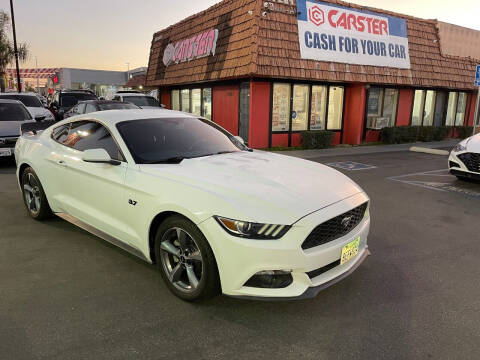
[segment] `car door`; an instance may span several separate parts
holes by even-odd
[[[66,212],[72,216],[124,242],[129,242],[128,230],[122,217],[123,209],[129,204],[124,200],[125,194],[125,189],[124,185],[127,166],[125,159],[108,129],[102,124],[96,121],[83,121],[72,121],[69,131],[68,137],[64,142],[65,148],[63,152],[64,172],[64,193],[62,201]],[[110,154],[110,158],[121,161],[120,165],[114,165],[102,163],[90,163],[82,160],[83,150],[103,148]]]

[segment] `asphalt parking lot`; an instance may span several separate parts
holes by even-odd
[[[480,184],[462,182],[444,172],[447,157],[405,152],[317,159],[324,163],[352,161],[375,167],[357,171],[341,170],[360,184],[372,199],[372,225],[369,243],[373,255],[350,277],[319,294],[315,299],[289,302],[260,302],[240,300],[220,296],[206,303],[194,304],[183,302],[171,295],[153,267],[60,219],[39,223],[27,217],[15,180],[13,163],[0,163],[0,358],[9,359],[269,359],[476,359],[480,349],[480,205]]]

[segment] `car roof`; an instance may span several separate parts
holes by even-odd
[[[95,104],[125,104],[125,103],[120,101],[114,100],[81,100],[83,101],[79,101],[78,104],[82,103]]]
[[[79,115],[69,118],[61,123],[68,123],[69,121],[86,120],[98,120],[107,124],[112,125],[125,121],[131,121],[164,118],[197,118],[201,117],[192,114],[160,108],[158,109],[136,109],[114,110],[110,110]]]
[[[4,99],[0,99],[0,103],[4,103],[17,104],[23,105],[23,103],[21,101],[17,100]]]
[[[37,94],[32,92],[20,92],[22,93],[16,92],[3,92],[5,93],[0,93],[0,96],[6,96],[13,95],[11,96],[20,95],[33,96],[37,96]]]
[[[151,95],[146,94],[142,93],[132,92],[130,93],[119,93],[119,95],[124,96],[140,96],[151,97]]]

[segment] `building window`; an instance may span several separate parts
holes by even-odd
[[[202,116],[210,120],[212,119],[212,89],[210,88],[204,88],[202,91],[202,99],[203,103],[202,110]]]
[[[211,120],[212,116],[212,88],[197,88],[195,89],[176,89],[171,91],[172,110],[176,110],[180,111],[189,112],[195,115],[204,117]]]
[[[464,124],[465,115],[467,98],[467,94],[463,92],[460,92],[458,96],[458,102],[456,116],[455,125],[458,126],[463,126]]]
[[[435,110],[435,106],[436,92],[432,90],[428,90],[426,93],[425,104],[423,122],[423,126],[433,126],[434,116]]]
[[[340,86],[311,85],[303,84],[274,83],[272,90],[273,94],[272,109],[272,132],[295,132],[309,130],[341,130],[343,117],[344,87]]]
[[[188,89],[182,89],[180,93],[181,95],[181,110],[184,112],[190,112],[190,90]]]
[[[180,109],[180,94],[179,90],[172,90],[171,95],[171,101],[172,107],[171,105],[172,110],[176,110],[179,111]]]
[[[292,127],[292,131],[302,131],[307,130],[308,126],[308,118],[309,96],[309,85],[301,85],[295,84],[293,87]]]
[[[425,101],[425,90],[416,90],[415,92],[414,99],[414,103],[413,108],[411,125],[414,126],[418,126],[422,125]]]
[[[289,131],[290,119],[290,108],[291,88],[290,84],[274,83],[273,86],[273,92],[272,115],[272,131],[275,132]]]
[[[381,128],[395,125],[397,108],[399,93],[397,89],[372,87],[368,90],[367,111],[367,128],[372,129],[379,129]]]
[[[344,92],[344,88],[336,86],[335,87],[331,86],[329,90],[328,113],[327,130],[341,130],[342,126],[343,110]]]
[[[325,128],[326,109],[327,99],[327,86],[317,86],[312,86],[312,91],[310,125],[310,130],[324,130]]]
[[[456,92],[450,92],[449,94],[447,111],[446,120],[446,126],[462,126],[464,125],[466,109],[467,97],[467,93],[461,92],[460,93]]]
[[[192,105],[191,113],[196,115],[201,116],[202,112],[201,100],[201,89],[192,89],[191,92],[191,107]]]

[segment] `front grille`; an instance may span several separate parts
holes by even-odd
[[[480,173],[480,153],[465,153],[458,155],[458,157],[465,165],[469,171],[476,172]]]
[[[347,212],[329,220],[319,225],[311,232],[302,245],[302,249],[306,250],[329,242],[342,237],[357,227],[360,222],[363,218],[369,202],[367,202]]]
[[[18,138],[17,136],[13,137],[0,137],[0,148],[11,148],[15,147],[16,142]]]

